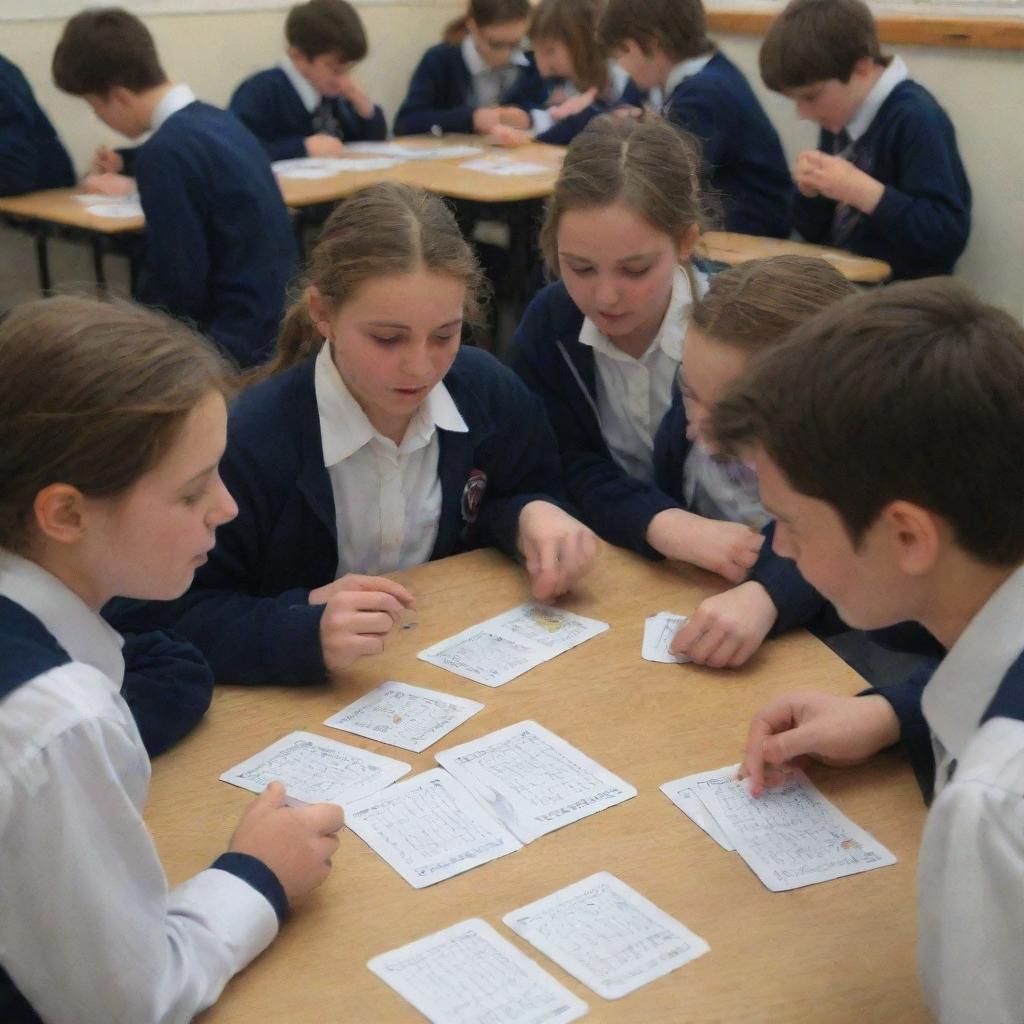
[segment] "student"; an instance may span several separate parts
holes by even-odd
[[[490,141],[509,146],[523,145],[531,140],[565,146],[597,115],[621,107],[640,109],[645,98],[617,63],[607,60],[593,33],[603,7],[603,0],[542,0],[533,10],[528,33],[539,73],[547,81],[560,81],[559,85],[548,98],[546,108],[530,110],[531,130],[526,130],[500,125],[491,133]]]
[[[952,279],[903,283],[846,300],[797,330],[790,342],[765,357],[716,404],[708,430],[722,448],[754,458],[765,503],[778,517],[775,545],[830,600],[849,623],[866,630],[909,618],[925,625],[950,651],[925,686],[904,685],[849,698],[804,690],[777,698],[757,713],[751,726],[744,765],[754,794],[778,782],[794,759],[805,755],[832,764],[854,764],[902,739],[934,794],[918,862],[919,960],[924,993],[937,1021],[999,1024],[1019,1019],[1024,1000],[1020,953],[1024,940],[1024,904],[1019,895],[1024,866],[1024,523],[1024,329],[1011,316],[984,304]]]
[[[346,0],[310,0],[291,9],[284,27],[289,50],[279,66],[253,75],[238,86],[230,101],[230,109],[258,137],[272,161],[308,156],[340,156],[345,142],[386,139],[387,125],[381,108],[373,104],[351,73],[355,65],[367,57],[367,42],[360,16]]]
[[[414,598],[406,588],[379,575],[490,543],[525,561],[533,594],[540,601],[558,597],[589,569],[597,549],[594,535],[550,500],[561,489],[555,442],[541,406],[513,374],[482,350],[459,347],[463,321],[478,315],[480,270],[443,200],[405,185],[386,183],[362,191],[333,211],[312,254],[309,289],[288,314],[269,377],[244,392],[232,411],[223,473],[241,508],[238,518],[220,531],[216,548],[186,598],[170,608],[137,608],[112,612],[119,623],[169,622],[205,653],[218,679],[249,683],[295,684],[337,680],[358,656],[376,653]]]
[[[288,906],[326,878],[342,821],[340,808],[326,803],[297,809],[284,805],[284,790],[275,782],[243,815],[226,853],[188,881],[170,890],[142,816],[149,783],[149,760],[119,688],[125,667],[118,637],[96,613],[115,594],[168,600],[186,589],[213,542],[214,530],[237,511],[216,470],[225,438],[225,366],[213,350],[184,327],[139,307],[60,297],[17,306],[0,323],[0,701],[0,827],[5,853],[0,871],[0,1017],[8,1024],[48,1021],[185,1021],[214,1002],[227,981],[271,943]]]
[[[928,91],[911,79],[901,57],[882,57],[872,12],[861,0],[793,0],[772,23],[760,52],[761,75],[767,87],[795,101],[798,114],[821,125],[818,150],[805,150],[796,158],[794,227],[808,241],[837,246],[890,263],[895,279],[951,273],[967,242],[970,227],[971,191],[959,154],[952,122]]]
[[[59,89],[85,99],[103,123],[134,139],[152,130],[150,138],[133,152],[132,169],[146,219],[146,242],[136,290],[138,300],[196,324],[242,367],[260,363],[271,351],[297,255],[293,231],[276,182],[257,140],[234,116],[196,100],[187,85],[171,85],[159,63],[152,37],[140,20],[122,9],[85,10],[68,21],[54,55],[53,75]],[[106,166],[118,170],[120,158],[106,150]]]
[[[706,278],[690,264],[700,227],[699,162],[695,142],[661,119],[632,120],[605,115],[592,121],[572,142],[548,207],[540,237],[548,267],[561,277],[538,294],[527,309],[513,339],[509,363],[545,404],[558,440],[567,488],[585,522],[607,541],[645,554],[694,563],[739,582],[754,564],[763,538],[744,524],[713,521],[686,511],[654,483],[654,436],[670,407],[692,303],[706,286]]]
[[[69,187],[75,184],[75,175],[69,156],[44,111],[40,108],[24,75],[13,63],[0,55],[0,196],[10,196],[44,189]]]
[[[427,50],[413,74],[407,94],[396,116],[395,135],[403,135],[436,132],[487,134],[500,124],[523,129],[530,127],[529,109],[544,107],[547,90],[532,59],[519,48],[532,10],[528,0],[470,0],[465,23],[467,33],[461,44],[440,43]]]
[[[787,237],[790,231],[791,181],[779,138],[742,73],[716,47],[706,34],[706,19],[701,0],[609,0],[597,30],[599,38],[641,90],[661,89],[665,97],[664,116],[700,138],[707,170],[706,188],[722,198],[726,230],[771,237]]]

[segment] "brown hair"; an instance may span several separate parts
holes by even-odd
[[[606,54],[594,35],[594,29],[603,8],[603,0],[542,0],[534,9],[528,31],[531,44],[535,46],[539,40],[551,40],[561,42],[569,52],[574,70],[574,84],[582,92],[594,87],[602,95],[609,86],[609,75]]]
[[[442,199],[419,188],[393,182],[383,182],[364,189],[335,208],[325,224],[310,255],[306,278],[335,310],[346,304],[365,281],[383,276],[406,274],[421,268],[433,273],[449,275],[466,282],[465,320],[470,326],[482,322],[485,297],[484,279],[471,246],[461,234],[454,216]],[[307,299],[304,294],[292,304],[286,315],[278,339],[276,356],[269,366],[256,370],[251,379],[262,379],[283,370],[318,352],[324,341],[310,318]]]
[[[944,518],[960,546],[977,559],[995,565],[1009,565],[1024,558],[1024,328],[1007,313],[981,302],[967,287],[947,277],[901,283],[843,300],[796,330],[790,339],[755,362],[714,406],[708,423],[713,438],[728,453],[753,444],[760,445],[797,491],[828,503],[837,511],[855,546],[888,502],[908,500]]]
[[[691,318],[695,326],[707,336],[752,354],[772,348],[821,310],[855,293],[853,285],[828,262],[820,258],[795,255],[781,255],[753,260],[711,276],[708,292],[694,306]]]
[[[701,0],[609,0],[597,28],[598,40],[611,52],[622,48],[630,39],[649,57],[652,53],[652,46],[656,46],[676,62],[712,52],[716,47],[707,35],[706,16]]]
[[[792,0],[772,22],[761,47],[759,58],[762,81],[770,90],[780,92],[834,79],[847,83],[857,62],[867,56],[877,63],[883,63],[874,18],[868,6],[861,0]]]
[[[608,114],[594,119],[571,143],[547,207],[540,235],[540,246],[551,273],[558,274],[558,225],[563,214],[572,210],[601,208],[620,202],[673,239],[680,239],[691,226],[705,224],[700,187],[701,155],[697,140],[663,119],[648,114],[636,120]]]
[[[58,482],[72,485],[89,497],[117,496],[158,463],[179,436],[189,412],[212,390],[227,394],[231,380],[227,364],[213,347],[185,326],[157,312],[122,303],[66,296],[30,301],[14,307],[0,323],[0,546],[23,552],[30,541],[34,500],[41,489]]]
[[[454,19],[445,26],[442,38],[445,43],[459,45],[468,33],[468,20],[473,19],[480,28],[522,20],[528,20],[531,15],[531,5],[529,0],[469,0],[467,13]]]
[[[289,10],[285,25],[285,33],[288,44],[299,50],[310,60],[324,54],[336,55],[344,62],[359,62],[366,57],[368,50],[366,34],[359,14],[346,0],[310,0]]]
[[[140,93],[164,84],[167,77],[159,61],[152,36],[141,20],[121,8],[103,8],[82,11],[67,22],[53,56],[52,74],[58,89],[75,96],[106,96],[112,88],[123,87],[135,93]]]

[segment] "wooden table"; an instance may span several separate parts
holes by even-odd
[[[610,622],[611,630],[494,691],[416,660],[416,651],[527,599],[523,574],[494,551],[474,552],[398,574],[417,593],[416,627],[400,631],[383,656],[361,662],[344,685],[293,689],[221,687],[202,727],[155,763],[148,819],[172,883],[203,869],[220,852],[251,795],[217,781],[219,774],[293,729],[307,729],[412,763],[415,772],[434,766],[433,753],[527,718],[537,720],[637,787],[638,797],[539,839],[519,852],[417,892],[353,834],[344,831],[330,879],[293,913],[275,944],[228,986],[219,1003],[201,1019],[208,1024],[261,1022],[383,1024],[420,1021],[421,1016],[365,968],[367,959],[470,917],[481,916],[590,1005],[587,1021],[650,1024],[927,1021],[915,971],[915,864],[924,808],[907,764],[890,754],[858,769],[812,769],[817,784],[841,809],[890,848],[900,860],[895,866],[779,895],[767,891],[736,854],[727,854],[683,816],[657,788],[663,781],[737,761],[751,712],[769,696],[795,685],[816,685],[838,693],[855,693],[862,681],[818,641],[801,632],[771,642],[748,668],[734,673],[647,663],[639,655],[644,615],[664,609],[685,613],[718,587],[710,576],[605,548],[596,569],[565,607]],[[503,926],[501,915],[601,869],[615,874],[710,942],[710,954],[618,1001],[603,1001]],[[323,719],[386,679],[397,679],[480,700],[487,707],[429,751],[414,754],[320,726]]]
[[[885,261],[859,256],[841,249],[792,240],[770,238],[729,232],[710,231],[705,233],[698,244],[698,254],[709,259],[735,266],[753,259],[783,255],[817,256],[831,263],[851,282],[869,284],[881,284],[891,276],[891,267]]]

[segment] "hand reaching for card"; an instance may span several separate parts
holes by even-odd
[[[591,530],[557,506],[547,501],[537,500],[528,503],[520,512],[518,546],[525,559],[533,596],[540,601],[552,600],[569,591],[575,583],[591,569],[597,554],[597,538]]]

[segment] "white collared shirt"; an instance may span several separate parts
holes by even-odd
[[[475,106],[482,107],[491,107],[499,104],[503,95],[513,84],[522,67],[529,67],[529,60],[520,48],[512,51],[506,64],[498,68],[489,67],[479,52],[471,35],[467,34],[461,46],[462,57],[471,75],[472,91],[472,99]]]
[[[151,131],[156,132],[168,118],[196,100],[196,96],[187,84],[176,84],[167,91],[154,109],[151,120]]]
[[[865,133],[885,101],[896,87],[909,77],[907,66],[900,56],[894,56],[845,127],[851,141],[855,141]]]
[[[442,381],[429,392],[411,420],[400,446],[377,432],[349,391],[332,360],[329,346],[325,344],[317,358],[314,377],[325,466],[330,478],[334,500],[338,545],[337,579],[350,571],[376,575],[428,562],[438,535],[442,500],[441,484],[438,472],[440,446],[437,429],[464,433],[469,429]]]
[[[269,944],[277,932],[277,916],[268,900],[239,877],[219,869],[207,869],[171,891],[142,816],[150,778],[149,760],[130,711],[120,694],[121,655],[119,637],[58,579],[24,558],[0,553],[0,593],[38,618],[73,660],[26,681],[0,701],[0,834],[5,855],[0,860],[0,963],[40,1017],[48,1021],[186,1021],[214,1002],[229,979]]]
[[[946,656],[924,690],[922,709],[930,728],[936,760],[935,798],[925,825],[918,865],[919,957],[923,988],[932,1011],[942,1024],[1000,1024],[1024,1020],[1024,760],[1024,721],[998,717],[978,725],[1008,670],[1024,650],[1024,567],[1018,569],[977,613]]]
[[[688,59],[675,65],[668,74],[663,94],[666,102],[670,99],[676,88],[686,79],[692,77],[702,71],[715,55],[714,51],[708,54]]]
[[[284,72],[290,83],[295,90],[307,112],[312,113],[320,104],[322,97],[306,77],[301,74],[290,57],[286,55],[278,62],[278,67]]]
[[[585,318],[579,337],[580,343],[594,349],[595,359],[598,415],[603,436],[616,463],[632,477],[646,481],[653,480],[653,444],[657,428],[671,404],[673,386],[682,356],[682,348],[693,300],[689,276],[680,266],[675,272],[669,306],[657,334],[646,352],[638,359],[620,350],[589,318]],[[701,294],[707,289],[706,277],[695,272]]]

